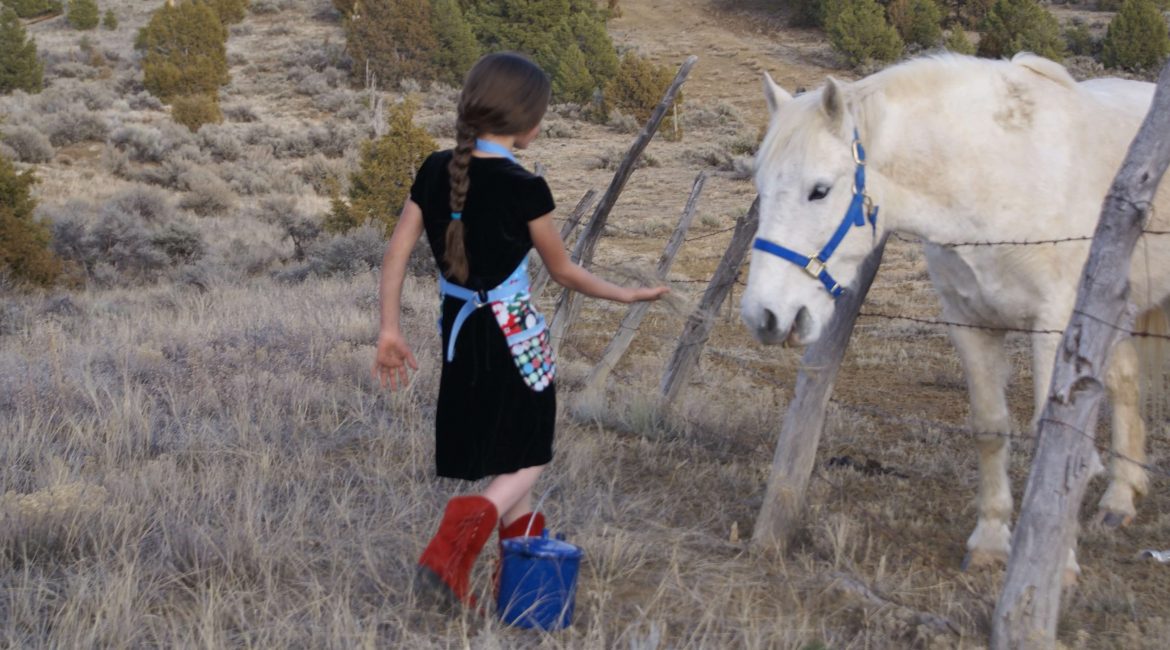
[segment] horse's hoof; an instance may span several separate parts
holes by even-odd
[[[961,564],[961,569],[966,572],[974,569],[987,568],[995,568],[1001,566],[1006,565],[1008,558],[1008,554],[1001,552],[973,549],[968,551]]]
[[[1062,587],[1067,588],[1075,586],[1079,579],[1079,571],[1071,568],[1065,568],[1062,573]]]
[[[1116,530],[1130,525],[1135,518],[1133,514],[1129,514],[1121,513],[1109,510],[1101,510],[1098,514],[1098,522],[1104,527]]]

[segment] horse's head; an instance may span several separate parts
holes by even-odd
[[[833,312],[836,296],[855,279],[859,266],[877,243],[871,229],[873,214],[864,191],[864,152],[855,140],[856,124],[846,105],[846,88],[832,79],[820,90],[793,97],[765,75],[765,95],[772,116],[768,132],[757,156],[755,180],[760,197],[759,222],[746,291],[742,299],[742,319],[758,340],[766,344],[784,343],[803,345],[817,340]],[[855,183],[860,179],[862,192],[855,192]]]

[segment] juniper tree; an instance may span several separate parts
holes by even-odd
[[[87,30],[96,28],[100,21],[100,15],[98,6],[95,0],[69,0],[68,6],[67,21],[74,29]]]
[[[1025,50],[1058,61],[1064,57],[1065,44],[1058,21],[1041,5],[1035,0],[997,0],[980,23],[981,38],[977,50],[979,56],[993,58],[1009,57]]]
[[[0,7],[0,93],[6,94],[17,89],[32,93],[40,92],[43,84],[42,66],[38,59],[35,41],[28,35],[15,11],[8,6]]]
[[[138,34],[135,46],[144,52],[142,63],[145,88],[164,101],[169,101],[174,97],[200,94],[215,95],[219,87],[229,81],[226,53],[227,30],[212,7],[202,2],[189,1],[173,5],[165,5],[154,12],[148,23]]]
[[[35,200],[30,196],[29,187],[37,181],[31,172],[18,172],[10,161],[0,156],[0,269],[18,280],[34,284],[44,285],[51,284],[61,271],[60,261],[49,250],[51,236],[48,226],[34,218]]]
[[[1170,37],[1165,19],[1153,0],[1125,0],[1118,13],[1109,24],[1102,46],[1101,62],[1108,67],[1140,71],[1154,69],[1162,65],[1170,53]]]

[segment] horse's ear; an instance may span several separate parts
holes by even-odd
[[[845,116],[846,110],[844,90],[840,83],[831,76],[827,78],[826,84],[822,92],[822,109],[833,126],[838,127],[842,124]]]
[[[766,102],[770,113],[774,114],[781,105],[792,99],[791,95],[777,84],[772,78],[769,73],[765,72],[763,85]]]

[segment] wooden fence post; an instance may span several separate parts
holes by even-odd
[[[585,212],[587,212],[594,202],[597,193],[595,189],[590,189],[584,194],[568,217],[560,232],[562,241],[567,241],[573,231],[580,222]],[[540,263],[538,254],[535,264],[539,266],[533,274],[534,278],[530,287],[530,293],[534,298],[540,295],[550,278],[547,268]]]
[[[827,405],[861,307],[878,271],[886,243],[887,234],[860,267],[855,285],[837,299],[833,315],[821,337],[809,347],[802,358],[793,400],[788,406],[779,436],[764,500],[753,530],[752,544],[760,548],[784,550],[802,516],[806,489],[811,475],[820,438],[823,432]]]
[[[730,243],[696,310],[689,317],[666,369],[660,387],[660,411],[668,409],[685,383],[698,360],[717,316],[717,310],[725,299],[739,274],[739,270],[757,230],[759,215],[759,198],[757,197],[746,214],[738,218]]]
[[[1161,70],[1152,104],[1105,199],[1082,276],[1073,313],[1057,353],[1049,396],[1038,426],[1038,443],[1014,536],[1005,583],[992,620],[991,646],[996,650],[1055,647],[1063,569],[1076,537],[1078,512],[1093,465],[1095,424],[1108,357],[1121,329],[1132,327],[1132,314],[1126,309],[1131,255],[1160,182],[1170,162],[1170,63]]]
[[[577,401],[575,410],[579,416],[590,417],[595,414],[604,402],[605,386],[610,373],[618,364],[631,343],[642,321],[651,307],[650,302],[638,302],[629,308],[617,332],[588,378],[585,387]],[[659,260],[656,270],[656,279],[665,279],[676,256],[682,246],[697,209],[700,195],[708,176],[706,172],[701,172],[696,178],[680,219]]]
[[[608,217],[627,181],[634,170],[638,158],[648,145],[680,90],[691,69],[697,61],[697,57],[692,55],[683,63],[665,94],[632,144],[581,236],[574,251],[575,260],[585,267],[591,264],[596,245],[604,229]],[[555,346],[567,336],[569,324],[575,315],[577,300],[575,292],[565,290],[559,298],[550,329],[550,335]]]

